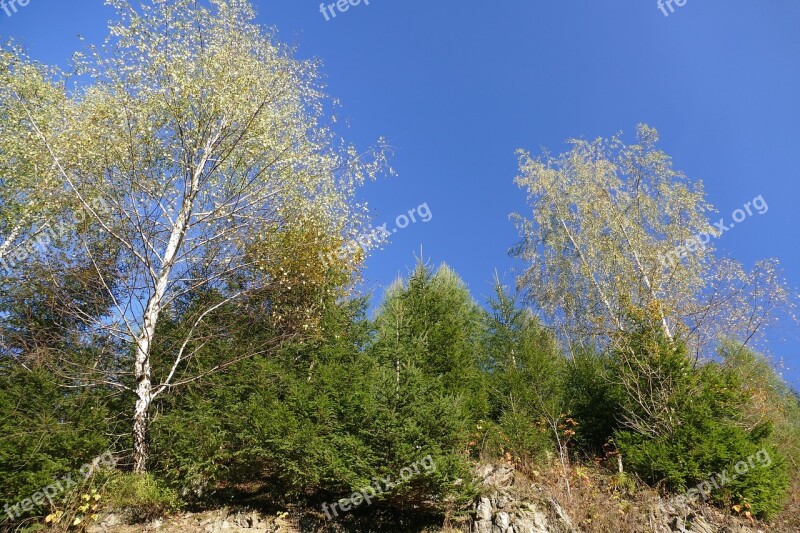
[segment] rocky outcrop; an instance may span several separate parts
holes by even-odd
[[[476,506],[476,518],[471,527],[471,533],[549,533],[559,531],[551,526],[546,514],[534,505],[529,503],[516,504],[505,496],[501,494],[488,497],[481,497]]]
[[[470,533],[580,533],[581,529],[577,527],[563,507],[545,491],[528,481],[523,488],[516,486],[516,473],[512,467],[505,465],[485,465],[476,470],[477,476],[483,480],[484,494],[476,499],[474,506],[474,515],[469,526]],[[760,529],[748,527],[710,508],[699,510],[693,507],[685,496],[676,496],[668,500],[660,499],[639,509],[645,523],[640,530],[650,533],[765,533]]]
[[[266,517],[255,511],[244,511],[230,512],[226,509],[201,513],[187,513],[172,517],[166,520],[156,520],[143,524],[130,525],[126,524],[124,518],[119,515],[111,513],[106,515],[100,522],[87,528],[87,533],[103,533],[112,532],[123,533],[144,532],[180,533],[289,533],[301,531],[286,515]]]
[[[709,510],[706,516],[691,506],[687,498],[683,496],[676,496],[668,500],[659,502],[649,511],[654,533],[757,533],[765,533],[760,529],[756,529],[741,525],[718,525],[724,519],[720,513]]]
[[[478,498],[475,504],[475,517],[470,528],[472,533],[573,533],[574,529],[568,515],[555,500],[533,502],[521,500],[513,488],[515,471],[510,467],[505,465],[486,465],[477,471],[487,489],[487,494]]]
[[[764,533],[767,528],[759,529],[755,523],[731,516],[711,507],[698,506],[683,496],[664,498],[654,491],[621,498],[606,496],[605,500],[575,499],[578,487],[573,483],[571,502],[558,501],[559,490],[546,486],[546,477],[537,482],[521,474],[509,465],[483,465],[474,471],[483,484],[482,495],[475,500],[470,521],[461,521],[442,531],[472,533],[582,533],[586,530],[621,533]],[[288,513],[265,515],[251,509],[223,509],[194,513],[181,513],[162,520],[155,520],[145,524],[128,524],[123,514],[108,514],[87,529],[87,533],[134,533],[149,532],[172,533],[294,533],[301,532],[317,533],[350,530],[341,523],[331,524],[303,508],[290,509]],[[408,523],[391,527],[383,523],[370,531],[409,533]],[[586,484],[592,494],[601,492],[602,480],[594,478]],[[620,500],[624,500],[626,511],[620,515]],[[784,533],[786,529],[772,528],[768,531]],[[595,509],[587,514],[588,501]],[[603,515],[594,514],[598,508]],[[617,524],[624,519],[625,525]]]

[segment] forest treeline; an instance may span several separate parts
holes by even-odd
[[[568,494],[575,467],[596,463],[613,474],[619,487],[639,482],[709,501],[743,516],[770,519],[797,498],[800,427],[799,399],[760,351],[769,326],[793,307],[793,294],[782,280],[777,260],[758,261],[750,271],[734,260],[716,257],[710,236],[718,236],[701,182],[688,180],[659,147],[657,130],[642,124],[629,144],[620,135],[591,141],[572,139],[564,154],[535,157],[520,150],[517,183],[527,196],[529,211],[512,215],[520,237],[511,250],[522,270],[508,287],[495,278],[495,295],[477,303],[453,269],[420,263],[381,296],[358,293],[363,253],[340,253],[367,225],[366,208],[354,199],[363,182],[392,172],[385,142],[362,151],[341,139],[315,62],[301,60],[256,24],[247,0],[110,1],[118,13],[106,44],[79,52],[67,70],[41,65],[11,42],[0,48],[0,491],[6,527],[44,523],[81,529],[108,508],[124,508],[143,519],[189,506],[220,504],[245,495],[266,494],[278,505],[331,503],[421,464],[428,466],[375,496],[376,508],[462,513],[480,490],[472,468],[483,460],[512,463],[524,471],[554,465]],[[687,245],[704,234],[703,246]]]
[[[758,354],[729,342],[721,347],[719,359],[698,364],[688,356],[684,344],[666,339],[652,316],[631,312],[630,330],[612,351],[577,349],[566,357],[549,330],[501,284],[486,310],[476,303],[459,277],[445,265],[435,270],[420,263],[408,278],[393,284],[372,320],[367,317],[364,298],[331,304],[321,316],[316,335],[287,342],[272,353],[246,358],[187,386],[158,402],[151,430],[152,460],[146,475],[122,474],[131,469],[129,419],[133,395],[105,387],[72,387],[49,363],[47,350],[2,362],[2,498],[9,503],[20,501],[111,449],[117,458],[117,472],[99,470],[80,490],[98,489],[149,517],[191,503],[215,501],[229,487],[257,487],[283,502],[333,502],[381,479],[396,479],[403,468],[429,456],[436,468],[378,497],[380,506],[454,508],[467,505],[476,492],[470,466],[481,460],[509,461],[524,469],[561,461],[566,469],[599,458],[616,473],[619,456],[624,476],[633,476],[671,491],[686,491],[754,456],[767,457],[706,495],[721,506],[744,505],[755,517],[772,518],[786,501],[790,477],[797,478],[799,399]],[[284,325],[224,308],[202,335],[204,345],[191,362],[200,373],[232,358],[248,345],[260,345],[259,335],[278,336]],[[25,292],[8,312],[22,315],[26,335],[44,334],[57,349],[74,349],[44,311],[54,295]],[[191,303],[159,324],[158,333],[164,341],[155,352],[154,361],[169,361],[174,331],[184,327]],[[651,408],[668,409],[673,427],[659,427]],[[60,509],[60,501],[33,508],[34,515]],[[625,422],[635,415],[650,431],[640,431]],[[167,365],[156,363],[154,372],[167,372]],[[631,388],[654,396],[639,398]]]

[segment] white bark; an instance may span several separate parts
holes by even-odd
[[[647,289],[649,297],[654,300],[659,299],[651,282],[650,277],[643,265],[635,244],[631,239],[625,227],[625,220],[620,215],[619,225],[627,244],[631,251],[636,269],[638,270]],[[673,341],[673,336],[662,308],[659,306],[659,313],[663,331],[669,340]],[[608,190],[602,189],[608,201],[609,207],[619,214],[617,207],[612,198]]]
[[[268,245],[278,232],[311,223],[332,237],[356,227],[362,216],[350,205],[355,186],[385,168],[382,150],[365,163],[348,147],[340,150],[336,137],[322,125],[321,97],[305,62],[296,61],[266,39],[242,5],[225,7],[226,16],[209,19],[196,36],[193,16],[202,14],[168,5],[154,19],[144,17],[112,52],[85,60],[99,91],[87,91],[59,109],[54,130],[36,123],[37,101],[26,101],[27,95],[12,94],[22,105],[32,132],[42,143],[43,155],[51,159],[61,185],[70,192],[64,207],[84,207],[92,222],[80,247],[94,269],[110,303],[109,313],[101,317],[82,314],[78,318],[94,336],[115,341],[106,354],[114,364],[99,360],[85,375],[135,392],[133,413],[134,472],[146,472],[148,459],[148,428],[154,401],[161,394],[254,355],[266,352],[295,333],[280,334],[208,368],[191,361],[205,346],[204,329],[215,310],[275,282],[270,268],[285,259],[272,256]],[[179,327],[178,338],[156,338],[160,323],[177,302],[205,291],[220,297],[210,303],[201,302],[186,317],[188,332]],[[96,245],[102,238],[111,241],[116,260],[95,261]],[[5,246],[0,238],[0,256],[26,233],[26,223],[19,234],[11,234]],[[96,196],[110,204],[109,211],[101,213],[92,207]],[[171,360],[150,359],[164,347]],[[159,17],[171,21],[167,35]],[[116,363],[125,358],[127,373]],[[157,43],[148,36],[163,35]],[[165,60],[168,68],[152,62]]]
[[[23,217],[14,227],[4,241],[0,247],[0,261],[6,256],[15,240],[18,238],[22,231],[24,222],[27,217]]]
[[[143,317],[143,329],[136,343],[135,375],[137,400],[135,405],[133,433],[134,441],[134,473],[144,473],[147,469],[147,460],[149,456],[148,434],[149,417],[153,396],[150,359],[153,338],[167,288],[176,259],[179,250],[188,230],[193,211],[193,203],[199,191],[199,182],[209,158],[205,155],[193,173],[187,190],[184,195],[184,202],[172,228],[171,234],[162,258],[160,269],[155,284],[155,289],[148,301]],[[219,135],[209,142],[205,154],[211,153],[209,149]]]

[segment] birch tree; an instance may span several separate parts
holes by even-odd
[[[269,287],[306,283],[303,279],[288,279],[280,273],[286,258],[274,245],[289,233],[320,236],[322,242],[306,241],[307,246],[328,246],[332,240],[358,234],[365,209],[351,201],[356,187],[385,167],[383,146],[364,155],[336,138],[326,111],[315,62],[301,61],[252,22],[254,14],[247,0],[212,0],[207,7],[193,0],[151,0],[136,6],[126,0],[108,0],[118,13],[105,46],[75,56],[78,73],[91,81],[70,95],[60,142],[54,142],[30,112],[31,130],[47,148],[56,173],[76,200],[90,213],[92,222],[121,252],[115,274],[98,268],[96,273],[113,303],[107,317],[91,320],[93,334],[113,339],[119,351],[105,368],[105,383],[133,392],[135,402],[132,413],[133,471],[146,472],[148,461],[148,429],[154,400],[178,386],[195,381],[227,364],[193,374],[192,359],[207,342],[201,334],[219,310],[240,304],[245,311],[249,298]],[[153,365],[161,314],[175,310],[183,299],[202,293],[212,296],[194,299],[190,321],[180,328],[181,338],[169,338],[169,361]],[[87,193],[99,195],[108,209],[102,213],[92,207]],[[80,241],[76,247],[93,261],[92,247]],[[250,356],[267,352],[271,346],[248,347]],[[300,310],[308,320],[295,331],[313,326],[311,313]]]
[[[32,130],[32,121],[36,122],[43,131],[58,129],[65,100],[63,85],[52,83],[51,78],[58,75],[58,71],[33,62],[19,47],[9,44],[0,47],[0,275],[12,273],[18,265],[24,264],[36,239],[63,209],[61,182],[52,171],[53,165],[45,147]],[[24,101],[31,102],[26,108]]]
[[[760,261],[750,273],[733,260],[716,258],[712,239],[721,233],[709,218],[716,211],[706,199],[701,181],[691,182],[684,174],[674,169],[670,157],[657,147],[658,133],[646,125],[638,126],[636,144],[625,145],[619,136],[591,141],[570,139],[571,150],[556,157],[547,153],[537,158],[519,150],[520,173],[515,182],[527,192],[531,215],[512,214],[522,237],[512,253],[527,263],[519,282],[532,300],[539,304],[569,343],[587,339],[604,342],[625,330],[626,315],[633,309],[648,309],[656,315],[666,338],[685,337],[696,356],[710,353],[709,346],[723,334],[745,343],[752,342],[775,317],[778,310],[792,306],[792,297],[781,280],[777,260]]]

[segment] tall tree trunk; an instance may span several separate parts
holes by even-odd
[[[151,402],[151,384],[149,379],[146,378],[141,380],[137,386],[137,399],[135,407],[133,423],[133,444],[134,448],[133,459],[133,473],[142,474],[146,473],[149,456],[149,414]]]
[[[189,227],[194,202],[199,190],[199,180],[205,168],[211,148],[219,136],[219,132],[213,139],[209,141],[204,151],[204,155],[198,166],[194,171],[180,211],[173,226],[155,283],[154,290],[149,299],[143,317],[143,329],[137,340],[137,346],[134,373],[137,384],[136,388],[137,398],[134,412],[133,429],[133,471],[140,474],[147,472],[147,461],[149,454],[149,428],[150,410],[153,398],[153,390],[150,359],[153,339],[172,270],[175,264],[177,255]]]
[[[151,342],[159,312],[160,305],[157,303],[161,298],[155,293],[148,304],[144,320],[144,329],[137,342],[135,366],[136,392],[137,397],[135,407],[133,421],[133,472],[139,474],[146,473],[149,454],[149,432],[150,408],[152,401],[152,390],[150,356]]]

